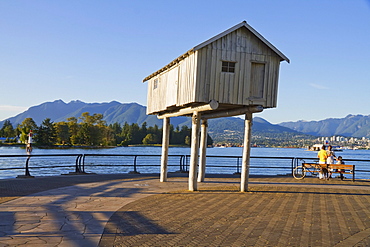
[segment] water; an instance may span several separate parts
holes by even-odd
[[[122,157],[89,156],[85,157],[85,171],[99,173],[126,173],[134,170],[133,166],[135,157],[133,155],[157,155],[152,157],[136,157],[137,170],[142,173],[160,173],[160,163],[161,147],[115,147],[117,148],[95,149],[34,149],[31,155],[44,155],[67,154],[73,155],[82,154],[106,154],[132,155]],[[307,151],[303,149],[285,148],[251,148],[251,165],[250,174],[254,175],[265,174],[269,175],[286,174],[290,173],[293,165],[292,160],[287,157],[298,157],[303,158],[307,161],[316,158],[317,152]],[[36,176],[44,176],[65,174],[75,171],[76,156],[62,157],[48,157],[32,157],[29,163],[31,175]],[[345,150],[342,152],[336,152],[337,156],[341,155],[345,160],[348,159],[369,160],[367,161],[348,161],[345,163],[356,165],[356,179],[370,179],[370,168],[370,150]],[[231,174],[236,172],[240,172],[241,158],[223,158],[207,157],[207,164],[206,173],[222,173]],[[18,175],[23,175],[27,157],[10,157],[0,158],[0,168],[20,168],[22,169],[0,170],[0,179],[9,178],[14,178]],[[168,172],[174,172],[180,170],[180,160],[182,155],[190,155],[190,148],[178,147],[170,147],[169,152]],[[233,147],[231,148],[207,148],[207,156],[242,156],[242,148]],[[25,148],[13,147],[0,147],[0,155],[26,155]],[[272,158],[274,157],[286,157],[287,159]],[[252,158],[254,157],[272,157],[270,158]],[[189,159],[184,163],[189,165]],[[35,169],[35,167],[44,167],[40,169]]]

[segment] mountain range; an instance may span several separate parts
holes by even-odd
[[[128,124],[137,123],[140,127],[145,121],[149,127],[156,125],[162,127],[162,121],[153,115],[146,115],[146,107],[136,103],[122,103],[115,101],[104,103],[86,103],[78,100],[67,103],[61,100],[57,100],[53,102],[46,102],[39,105],[30,107],[28,110],[13,117],[4,120],[0,122],[0,127],[8,119],[14,127],[22,123],[25,118],[32,118],[38,126],[47,118],[50,118],[52,122],[57,122],[66,121],[71,117],[79,118],[83,112],[89,112],[91,116],[96,113],[102,114],[107,124],[120,123],[122,126],[126,121]],[[237,117],[227,117],[225,118],[213,119],[209,120],[209,133],[215,141],[221,141],[240,142],[243,140],[244,126],[244,120]],[[261,118],[255,117],[252,129],[253,134],[263,135],[283,133],[288,133],[295,134],[299,132],[282,126],[272,124]],[[173,117],[170,121],[174,127],[186,125],[191,127],[191,118],[187,117]]]
[[[146,107],[136,103],[121,103],[116,101],[101,103],[86,103],[78,100],[67,103],[61,100],[57,100],[53,102],[46,102],[39,105],[30,107],[28,110],[13,117],[7,119],[15,126],[21,123],[26,118],[32,118],[38,126],[40,125],[44,119],[49,118],[54,122],[67,121],[68,118],[73,117],[79,118],[83,112],[88,112],[92,115],[95,114],[103,114],[104,118],[108,125],[117,122],[121,124],[126,122],[130,124],[135,123],[140,125],[145,122],[147,122],[148,126],[153,126],[156,124],[161,127],[163,121],[156,118],[158,117],[151,115],[146,115]],[[170,121],[176,126],[188,120],[186,117],[179,117]],[[0,127],[3,123],[5,121],[0,121]]]
[[[309,135],[320,136],[332,136],[336,135],[348,137],[359,137],[357,138],[366,137],[370,137],[370,115],[366,116],[362,115],[348,115],[344,118],[331,118],[319,121],[308,121],[286,122],[278,124],[296,131],[304,133]]]
[[[39,126],[45,118],[49,118],[54,122],[66,121],[68,118],[73,117],[79,118],[83,112],[87,112],[91,115],[97,113],[102,114],[107,124],[119,123],[123,124],[126,122],[130,124],[135,123],[142,125],[145,121],[148,126],[158,125],[160,128],[163,122],[154,115],[146,115],[146,107],[136,103],[121,103],[116,101],[101,103],[86,103],[78,100],[67,103],[61,100],[57,100],[53,102],[46,102],[36,106],[33,106],[24,112],[0,122],[0,127],[8,119],[14,127],[21,123],[26,118],[32,118]],[[341,119],[334,119],[332,118],[319,121],[308,121],[286,122],[278,124],[272,124],[260,117],[254,117],[252,131],[252,135],[268,137],[274,135],[295,135],[328,136],[337,135],[359,137],[370,136],[370,116],[354,115],[350,115]],[[243,139],[244,127],[244,120],[237,117],[227,117],[225,118],[213,119],[209,120],[209,133],[215,141],[222,140],[236,141]],[[181,126],[186,125],[191,127],[191,118],[187,117],[175,117],[171,119],[171,124],[175,126]]]

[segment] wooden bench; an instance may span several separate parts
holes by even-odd
[[[330,173],[348,174],[352,174],[352,181],[355,181],[355,165],[339,164],[328,164],[328,168]],[[339,170],[341,171],[338,171]]]
[[[304,163],[301,165],[309,169],[312,168],[320,170],[320,168],[325,168],[329,169],[329,172],[333,174],[335,173],[342,174],[352,174],[352,181],[355,181],[355,165],[339,164],[326,164],[308,163]]]

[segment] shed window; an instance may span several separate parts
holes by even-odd
[[[153,83],[153,90],[157,88],[158,88],[158,79],[155,79]]]
[[[227,72],[234,73],[235,71],[235,66],[236,62],[232,62],[222,61],[222,72]]]

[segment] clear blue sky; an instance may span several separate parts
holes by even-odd
[[[302,120],[322,120],[328,118],[342,118],[349,114],[370,115],[370,0],[312,0],[308,1],[290,0],[232,0],[228,1],[206,0],[171,1],[167,0],[126,1],[96,0],[56,1],[42,0],[1,0],[0,5],[0,120],[17,115],[32,106],[59,99],[64,101],[79,100],[86,102],[108,102],[114,100],[124,103],[135,102],[146,106],[147,84],[142,83],[142,79],[200,43],[245,20],[290,59],[291,63],[281,62],[278,107],[256,115],[274,123]]]

